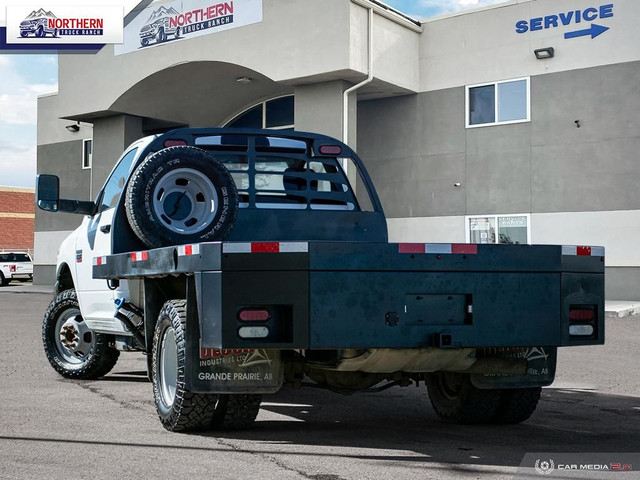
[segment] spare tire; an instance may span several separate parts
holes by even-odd
[[[144,244],[151,248],[225,239],[236,221],[238,206],[238,194],[233,178],[224,166],[210,154],[198,148],[185,146],[178,146],[164,149],[151,155],[140,164],[132,175],[126,190],[125,203],[126,214],[131,228]]]

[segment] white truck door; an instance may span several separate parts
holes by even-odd
[[[121,322],[114,319],[115,308],[114,303],[115,298],[129,297],[128,292],[128,282],[122,282],[116,290],[109,289],[106,280],[93,278],[92,274],[93,258],[112,254],[112,222],[116,207],[122,194],[131,169],[139,151],[143,150],[138,142],[123,154],[104,186],[98,198],[98,205],[97,212],[94,216],[85,218],[77,238],[76,249],[76,289],[82,314],[89,327],[96,331],[108,331],[116,333],[124,331]]]

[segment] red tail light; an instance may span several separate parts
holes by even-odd
[[[570,309],[569,316],[570,320],[575,321],[589,321],[594,320],[595,316],[595,312],[593,308],[589,307],[575,307]]]
[[[267,322],[270,318],[270,314],[268,310],[263,308],[259,308],[257,309],[244,309],[239,312],[238,315],[239,320],[245,322]]]
[[[11,265],[10,268],[10,272],[16,272],[16,265]]]

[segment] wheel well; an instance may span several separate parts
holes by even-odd
[[[67,264],[63,264],[59,267],[56,279],[56,294],[66,290],[74,288],[73,280],[70,268]]]

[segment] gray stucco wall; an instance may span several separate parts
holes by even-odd
[[[142,122],[141,118],[127,115],[120,115],[97,119],[94,122],[93,166],[92,187],[92,193],[94,197],[104,184],[109,174],[115,165],[116,162],[130,144],[144,135],[142,131]]]
[[[628,210],[640,208],[640,171],[637,167],[640,137],[640,84],[631,80],[640,76],[640,61],[531,77],[531,122],[469,129],[464,126],[465,92],[463,87],[421,93],[394,99],[360,101],[358,118],[359,150],[379,191],[387,216],[391,218],[498,213]],[[576,128],[575,120],[580,120],[580,128]]]
[[[70,141],[43,145],[39,145],[37,149],[38,167],[38,173],[54,174],[60,176],[60,198],[86,200],[90,199],[89,187],[91,179],[91,169],[81,169],[83,140]],[[35,229],[39,231],[73,230],[80,225],[82,217],[78,215],[62,213],[55,213],[45,212],[36,208]]]
[[[615,300],[638,301],[640,298],[640,284],[638,280],[640,277],[640,267],[607,267],[605,270],[605,298],[608,300]]]

